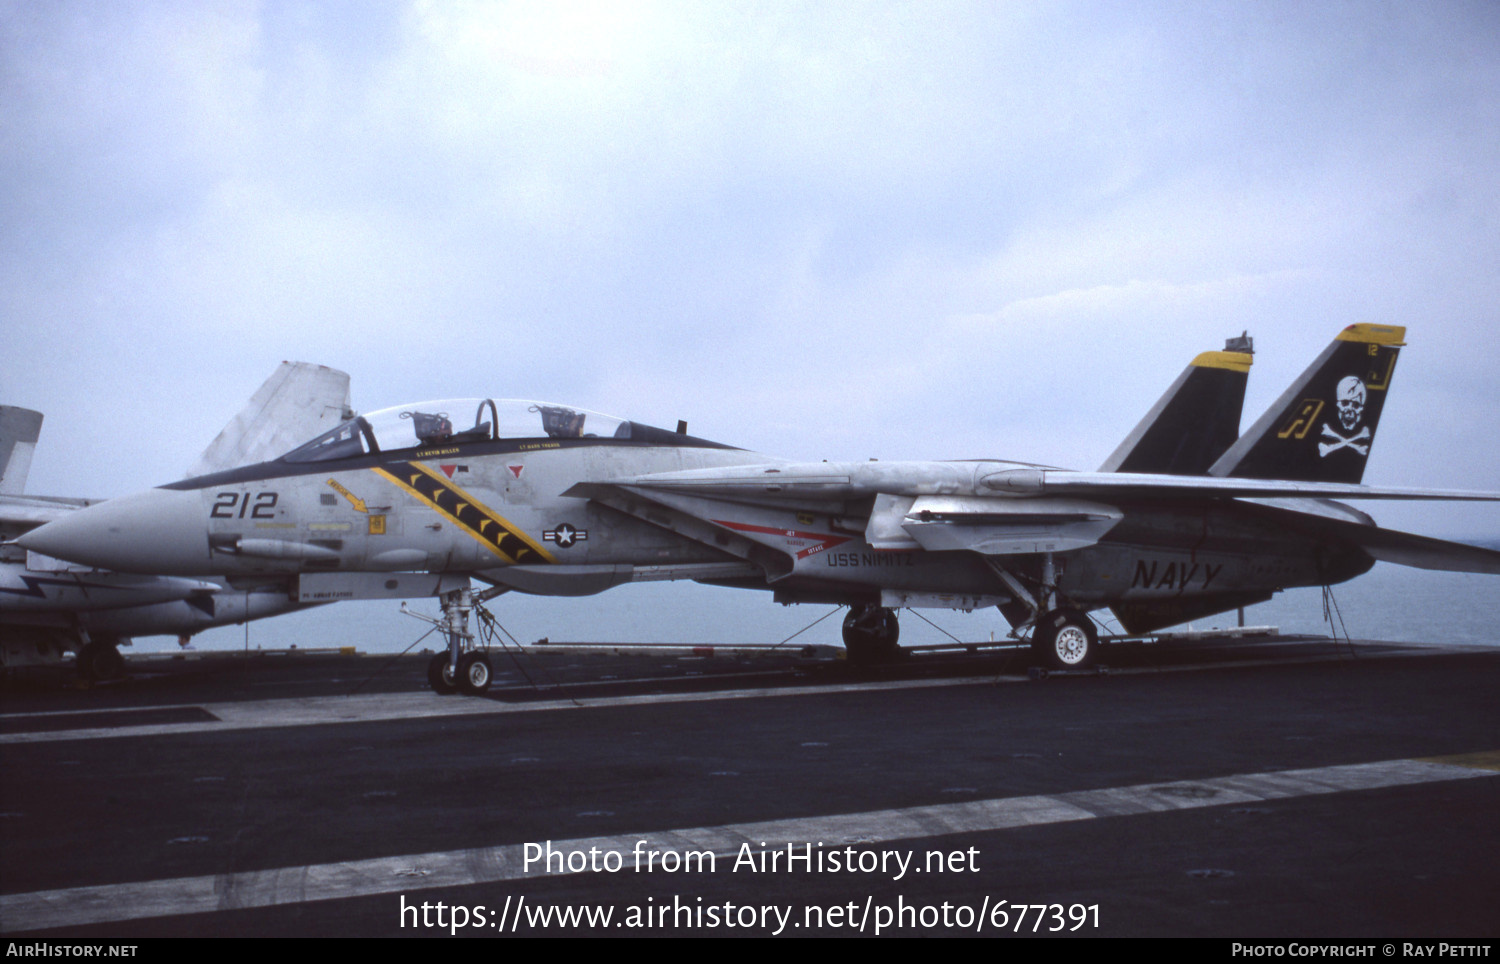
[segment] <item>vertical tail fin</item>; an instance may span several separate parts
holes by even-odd
[[[0,494],[17,495],[23,493],[33,454],[38,440],[43,417],[42,413],[14,406],[0,405]]]
[[[1349,483],[1360,483],[1405,333],[1405,327],[1359,324],[1345,328],[1264,415],[1208,469],[1211,476]]]
[[[1237,440],[1248,374],[1253,360],[1253,341],[1246,335],[1228,340],[1224,351],[1202,353],[1195,358],[1101,467],[1100,472],[1124,472],[1201,475]]]

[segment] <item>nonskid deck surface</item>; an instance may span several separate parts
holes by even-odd
[[[832,681],[854,685],[921,679],[951,680],[971,675],[998,678],[1035,676],[1033,653],[1022,643],[984,643],[909,651],[904,659],[867,666],[849,664],[840,648],[822,645],[748,647],[674,644],[559,642],[489,650],[495,681],[486,699],[508,701],[533,700],[592,693],[724,688],[728,686],[808,685]],[[425,672],[432,650],[403,654],[367,653],[347,648],[127,654],[127,677],[96,684],[83,683],[69,667],[26,667],[0,677],[0,734],[31,726],[29,715],[203,703],[430,692]],[[1100,668],[1075,675],[1187,670],[1225,663],[1358,659],[1365,657],[1479,651],[1485,648],[1274,635],[1187,641],[1128,640],[1105,645]]]
[[[1278,638],[1109,647],[1106,673],[1031,678],[1026,651],[922,654],[889,666],[851,667],[828,650],[615,652],[613,647],[562,647],[495,658],[496,686],[485,698],[438,697],[425,690],[425,659],[317,653],[132,660],[129,679],[83,691],[47,671],[12,675],[0,698],[0,927],[8,934],[111,936],[166,934],[445,934],[532,934],[1009,933],[1494,937],[1500,844],[1491,819],[1500,801],[1500,652],[1476,648]]]

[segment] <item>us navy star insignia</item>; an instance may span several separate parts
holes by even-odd
[[[560,548],[569,548],[577,541],[587,541],[589,531],[577,529],[569,524],[564,523],[551,530],[545,530],[543,534],[544,541],[555,543]]]

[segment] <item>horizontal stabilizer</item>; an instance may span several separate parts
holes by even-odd
[[[1273,509],[1277,513],[1286,515],[1289,522],[1306,531],[1322,532],[1357,546],[1377,561],[1388,562],[1422,569],[1491,574],[1500,574],[1500,551],[1334,518],[1314,518],[1304,514]]]
[[[1376,560],[1424,569],[1492,574],[1500,574],[1500,552],[1466,544],[1441,540],[1396,530],[1376,529],[1374,538],[1365,540],[1361,546]]]

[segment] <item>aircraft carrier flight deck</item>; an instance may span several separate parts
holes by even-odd
[[[426,658],[313,652],[131,656],[126,679],[84,687],[62,668],[12,672],[0,691],[0,929],[9,937],[117,938],[154,936],[883,935],[1493,938],[1499,934],[1500,649],[1272,637],[1107,646],[1101,672],[1041,674],[1023,649],[919,653],[891,665],[851,666],[833,649],[720,650],[661,647],[638,653],[560,644],[493,656],[495,684],[484,697],[436,696],[427,687]]]

